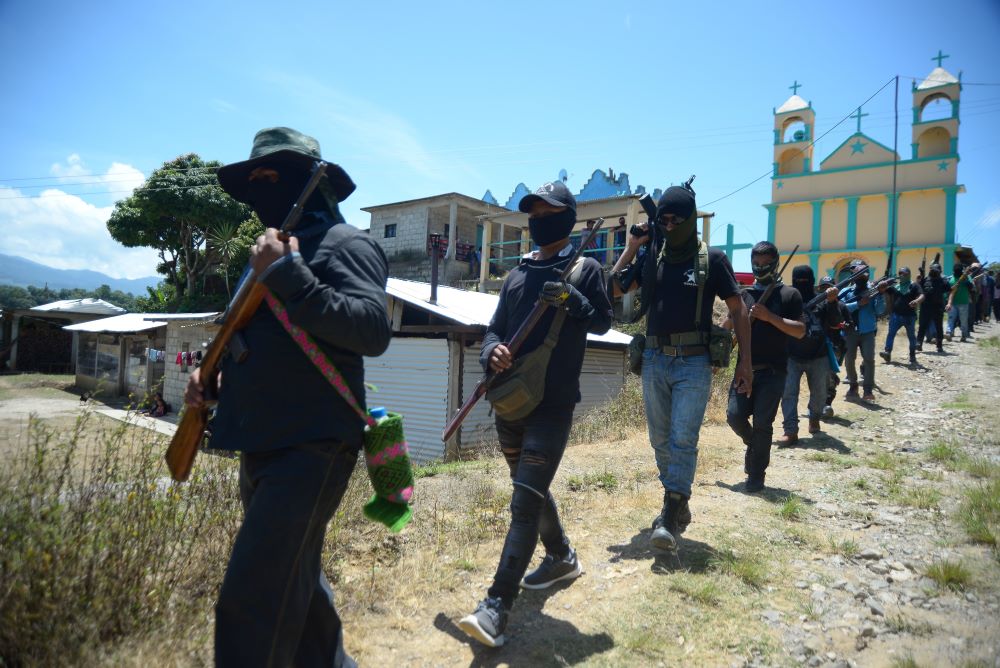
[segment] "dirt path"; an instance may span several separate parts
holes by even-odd
[[[919,370],[878,362],[876,406],[834,402],[838,415],[814,438],[803,437],[797,447],[773,451],[767,495],[742,494],[742,447],[726,425],[706,425],[701,436],[699,470],[691,503],[694,517],[677,559],[656,555],[647,547],[648,527],[663,498],[645,431],[620,440],[571,447],[553,487],[568,532],[585,566],[584,576],[569,585],[521,595],[512,615],[507,646],[493,651],[470,642],[454,625],[484,595],[499,555],[510,491],[499,458],[478,462],[452,473],[419,480],[416,522],[398,538],[367,528],[336,551],[332,564],[350,652],[364,665],[464,666],[617,665],[734,665],[885,666],[1000,665],[1000,569],[993,549],[971,543],[961,524],[962,493],[980,483],[970,473],[995,475],[1000,458],[997,411],[991,407],[1000,393],[1000,348],[954,343],[948,355],[922,354]],[[956,589],[945,587],[925,574],[958,565]],[[1000,326],[980,327],[977,339],[1000,335]]]

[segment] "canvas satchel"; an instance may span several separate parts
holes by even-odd
[[[491,403],[496,414],[505,420],[516,420],[524,418],[538,406],[544,396],[545,390],[545,378],[552,351],[556,343],[567,313],[564,309],[559,308],[543,343],[533,351],[516,359],[511,368],[499,374],[486,392],[486,398]]]

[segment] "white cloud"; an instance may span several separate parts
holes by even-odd
[[[0,253],[18,256],[60,269],[89,269],[101,272],[115,278],[136,278],[154,275],[158,258],[156,252],[147,248],[126,248],[112,238],[105,227],[113,206],[98,206],[85,200],[79,193],[86,190],[86,197],[118,193],[113,199],[120,199],[146,179],[139,170],[127,164],[113,163],[106,172],[93,174],[77,154],[72,154],[62,163],[55,163],[50,171],[59,181],[60,188],[48,188],[39,192],[0,186],[0,228],[4,232],[0,237]]]
[[[472,166],[451,155],[437,154],[427,149],[420,140],[417,132],[405,118],[384,109],[364,99],[352,96],[309,77],[272,72],[263,76],[268,83],[283,87],[283,98],[297,97],[303,107],[319,110],[321,115],[326,117],[337,134],[339,160],[361,160],[378,165],[398,166],[432,182],[445,183],[453,182],[455,174],[475,172]],[[358,155],[350,155],[348,151],[358,151]]]
[[[995,204],[982,215],[973,228],[992,228],[1000,224],[1000,204]]]

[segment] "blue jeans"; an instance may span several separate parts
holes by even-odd
[[[689,498],[697,464],[697,446],[700,430],[710,393],[712,375],[708,354],[677,357],[666,355],[656,350],[648,349],[643,352],[642,378],[643,394],[650,442],[653,449],[661,483],[667,491],[676,492]]]
[[[915,331],[916,319],[916,315],[905,316],[892,313],[890,317],[888,331],[885,346],[885,352],[891,352],[893,348],[894,339],[899,328],[904,326],[909,342],[909,353],[915,353],[917,345],[917,341]]]
[[[862,358],[862,386],[865,393],[871,393],[874,387],[874,382],[875,331],[859,335],[854,329],[845,333],[845,338],[847,349],[844,362],[848,382],[853,386],[858,385],[858,377],[856,367],[857,352],[860,346]]]
[[[216,606],[215,666],[356,666],[343,649],[341,621],[334,606],[333,593],[321,567],[321,553],[327,524],[335,513],[355,466],[357,449],[337,442],[319,442],[278,450],[240,455],[240,490],[246,516],[238,532]]]
[[[967,338],[970,333],[969,304],[954,304],[948,315],[947,334],[951,335],[960,322],[963,339]]]
[[[511,502],[511,521],[493,583],[488,592],[488,596],[501,598],[508,609],[512,606],[538,541],[540,537],[547,553],[562,558],[568,554],[570,545],[559,519],[555,502],[549,489],[567,445],[574,405],[558,408],[538,409],[521,420],[508,421],[497,417],[496,426],[501,449],[507,462],[514,487]]]
[[[810,419],[817,419],[821,418],[827,392],[830,369],[830,364],[826,354],[822,356],[809,361],[799,361],[789,358],[787,366],[787,376],[781,402],[783,417],[783,427],[784,433],[793,435],[798,433],[798,404],[801,376],[805,373],[809,390],[808,415]]]
[[[744,471],[750,478],[763,480],[769,462],[774,420],[785,389],[786,379],[785,369],[763,369],[754,371],[751,397],[737,392],[734,385],[730,389],[727,422],[747,447],[744,464]],[[753,418],[752,427],[749,421]]]

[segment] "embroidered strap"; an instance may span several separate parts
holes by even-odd
[[[286,307],[273,295],[270,289],[266,289],[264,298],[274,315],[319,371],[330,383],[348,404],[369,427],[374,427],[376,423],[372,417],[362,409],[343,377],[329,358],[318,346],[310,335],[299,327],[290,322]]]

